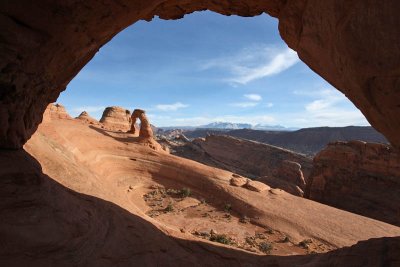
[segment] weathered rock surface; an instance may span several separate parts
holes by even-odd
[[[282,180],[284,183],[274,182],[274,186],[284,184],[286,189],[291,188],[290,193],[295,192],[295,195],[300,195],[295,186],[304,189],[307,179],[312,167],[312,160],[306,156],[273,146],[247,140],[226,136],[209,135],[204,139],[197,139],[192,142],[199,147],[210,157],[215,161],[220,164],[221,168],[228,169],[246,177],[258,179],[262,182],[266,182],[275,179]]]
[[[230,180],[230,185],[238,187],[240,187],[244,186],[247,182],[247,178],[241,177],[243,176],[236,175],[234,174],[232,178]]]
[[[300,187],[303,191],[305,188],[306,184],[304,176],[301,168],[302,166],[298,163],[293,161],[287,160],[282,160],[281,165],[274,175],[275,177],[279,177],[280,179],[296,185]]]
[[[245,185],[246,188],[252,191],[259,192],[263,192],[268,190],[271,189],[270,186],[267,185],[261,182],[257,181],[255,181],[248,179],[246,184]]]
[[[130,111],[121,107],[114,106],[112,107],[107,107],[104,111],[100,120],[100,121],[106,128],[111,130],[128,131],[131,127],[131,116]]]
[[[400,154],[391,147],[386,145],[354,141],[350,142],[340,142],[332,143],[314,158],[314,167],[312,175],[310,177],[306,194],[309,198],[335,207],[390,223],[396,225],[400,225]]]
[[[151,125],[146,115],[144,110],[139,109],[135,109],[132,114],[131,119],[131,126],[129,132],[135,134],[137,130],[136,127],[136,122],[138,118],[140,120],[140,124],[139,137],[144,138],[153,138],[153,130]]]
[[[95,125],[99,124],[99,121],[98,121],[92,117],[85,111],[84,111],[75,119],[77,119],[89,124],[95,124]]]
[[[274,188],[278,188],[283,190],[293,195],[303,197],[304,195],[304,190],[295,184],[288,182],[284,180],[273,177],[263,176],[265,177],[261,177],[260,179],[271,187]]]
[[[72,119],[72,118],[67,112],[64,106],[60,104],[56,103],[57,104],[49,104],[46,109],[44,114],[43,115],[43,122],[48,122],[52,120],[53,119]]]

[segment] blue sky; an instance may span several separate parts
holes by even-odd
[[[151,22],[141,21],[126,29],[101,48],[97,54],[71,82],[57,101],[64,105],[72,116],[77,116],[83,109],[99,119],[106,106],[121,106],[129,109],[140,108],[145,109],[152,123],[157,126],[196,126],[218,121],[298,127],[362,125],[369,125],[359,110],[342,94],[309,69],[281,39],[277,29],[277,20],[264,14],[255,18],[229,17],[206,11],[186,15],[184,19],[173,21],[167,21],[156,18]]]

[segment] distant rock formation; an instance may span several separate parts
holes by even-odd
[[[277,187],[297,196],[303,196],[303,192],[305,188],[308,176],[310,174],[312,166],[312,160],[306,156],[284,149],[269,145],[247,140],[226,136],[209,135],[204,139],[199,138],[194,140],[193,144],[201,149],[213,160],[218,163],[218,167],[226,169],[244,176],[256,179],[273,187]]]
[[[72,118],[67,112],[64,106],[60,104],[56,103],[56,104],[53,103],[48,105],[43,115],[43,123],[51,121],[53,119],[72,119]]]
[[[189,131],[185,131],[185,135],[189,138],[203,137],[207,136],[207,132],[217,135],[226,135],[255,141],[280,147],[311,156],[315,156],[320,151],[326,147],[330,142],[341,141],[362,140],[362,141],[378,143],[388,143],[384,136],[373,128],[368,126],[349,126],[345,127],[321,127],[305,128],[295,131],[270,131],[247,129],[243,129],[227,131],[212,129],[198,129]]]
[[[362,142],[360,141],[352,141],[348,142],[337,142],[331,143],[314,158],[314,168],[309,180],[306,192],[306,197],[325,204],[400,226],[400,153],[388,145]]]
[[[84,111],[77,117],[75,118],[77,119],[87,123],[96,125],[99,124],[99,121],[98,121],[92,117],[85,111]]]
[[[131,119],[131,126],[129,132],[134,134],[138,131],[137,130],[135,126],[138,118],[140,120],[140,124],[139,137],[146,138],[153,138],[153,131],[150,123],[146,115],[144,110],[139,109],[135,109],[132,114]]]
[[[101,123],[108,129],[118,131],[128,131],[131,127],[131,116],[130,111],[124,108],[115,106],[111,106],[113,107],[107,107],[104,111],[100,120]]]

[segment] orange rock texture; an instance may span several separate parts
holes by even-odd
[[[313,172],[309,180],[309,186],[307,195],[310,199],[336,207],[393,224],[400,226],[400,154],[390,146],[379,144],[367,143],[359,141],[353,141],[349,142],[336,142],[331,144],[314,158],[314,165]]]

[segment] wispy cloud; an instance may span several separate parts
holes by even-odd
[[[260,101],[262,100],[262,96],[261,96],[257,94],[245,94],[244,97],[250,100],[255,101]]]
[[[260,103],[254,102],[239,102],[237,103],[233,103],[229,104],[230,106],[235,107],[245,108],[257,106]]]
[[[299,113],[296,117],[296,121],[303,124],[305,126],[328,126],[366,125],[370,125],[361,112],[351,104],[345,96],[334,88],[323,88],[318,90],[302,91],[295,91],[294,94],[315,98],[313,100],[304,105],[304,111]]]
[[[107,107],[103,106],[81,106],[83,107],[78,107],[72,108],[71,112],[79,113],[85,111],[89,113],[94,112],[105,111],[103,110]]]
[[[270,108],[274,106],[274,104],[270,102],[265,105],[267,106],[265,107]]]
[[[157,109],[163,111],[175,111],[179,109],[188,107],[189,105],[181,103],[182,102],[175,102],[177,103],[169,104],[159,104],[154,107]]]
[[[224,69],[231,77],[225,79],[228,83],[245,84],[269,76],[278,74],[288,69],[300,61],[297,55],[297,53],[289,48],[279,48],[268,46],[259,46],[245,49],[238,54],[233,56],[211,60],[201,65],[201,69],[204,70],[215,68]]]

